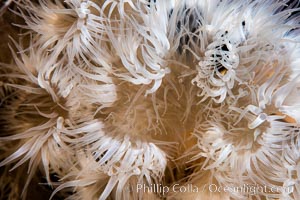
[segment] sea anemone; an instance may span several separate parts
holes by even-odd
[[[16,1],[3,2],[0,12],[1,39],[0,72],[0,182],[0,198],[32,198],[29,193],[33,190],[48,198],[90,199],[300,199],[299,181],[300,153],[300,115],[299,91],[300,83],[300,62],[299,1],[257,0],[182,0],[100,0],[52,0]],[[43,183],[39,187],[47,190],[46,194],[33,186],[37,182]],[[25,171],[28,175],[21,178]]]

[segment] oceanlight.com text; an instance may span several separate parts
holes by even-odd
[[[185,185],[175,184],[171,186],[165,186],[161,184],[152,184],[148,185],[144,184],[137,184],[136,188],[130,190],[134,190],[137,192],[141,192],[148,193],[148,192],[160,194],[164,196],[165,195],[170,192],[175,193],[186,193],[184,192],[193,193],[207,192],[214,193],[226,193],[239,194],[248,195],[267,194],[265,193],[272,194],[276,194],[283,193],[288,194],[292,193],[294,188],[292,186],[288,187],[273,186],[259,185],[252,185],[244,184],[240,186],[221,186],[214,184],[206,184],[201,187],[196,185],[190,184]]]

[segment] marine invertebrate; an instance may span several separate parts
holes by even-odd
[[[10,48],[12,54],[0,57],[0,109],[2,114],[0,118],[0,164],[3,174],[0,178],[7,176],[9,170],[14,171],[17,178],[16,185],[6,183],[7,188],[24,184],[23,199],[33,178],[42,176],[52,193],[48,198],[61,197],[71,199],[179,199],[183,197],[203,199],[276,199],[299,199],[299,150],[300,116],[299,91],[300,83],[299,56],[300,52],[299,15],[299,1],[255,0],[202,0],[167,0],[163,1],[143,0],[116,0],[98,1],[94,0],[36,1],[8,1],[1,10],[1,24],[10,28],[1,32],[5,41],[12,35],[10,44],[4,44],[3,51]],[[5,19],[14,15],[18,25],[14,27]],[[28,176],[25,181],[18,176],[28,167]],[[234,191],[244,185],[259,190]],[[0,191],[12,191],[5,196],[15,195],[19,188],[9,190],[5,188]],[[215,194],[212,188],[217,188],[219,193]],[[264,186],[270,190],[260,190]],[[16,31],[24,33],[17,36]],[[277,188],[275,192],[269,188]]]

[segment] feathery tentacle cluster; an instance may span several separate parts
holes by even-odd
[[[22,186],[24,200],[31,181],[43,176],[45,183],[51,187],[52,195],[70,199],[181,199],[185,197],[195,199],[299,199],[300,133],[300,73],[299,66],[300,62],[299,1],[264,0],[260,1],[221,0],[166,0],[162,1],[144,0],[117,0],[97,1],[93,0],[35,1],[24,0],[5,5],[1,10],[0,27],[9,26],[6,32],[1,30],[5,44],[1,44],[1,53],[10,48],[12,55],[0,54],[0,153],[1,181],[13,170],[16,178],[14,183],[5,182],[1,188],[0,198],[14,197]],[[276,192],[261,190],[254,193],[239,191],[212,193],[205,187],[210,184],[220,187],[262,186],[277,188]],[[172,188],[176,186],[191,187],[199,188],[197,192],[189,191],[184,192],[153,190],[155,186]],[[19,178],[27,168],[27,180]],[[18,24],[15,28],[9,22],[13,20]],[[6,44],[10,33],[12,37],[10,44]],[[11,11],[4,12],[9,5]]]

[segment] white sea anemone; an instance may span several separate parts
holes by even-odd
[[[0,164],[2,166],[15,162],[17,162],[11,170],[15,169],[29,160],[28,171],[29,175],[26,183],[24,187],[24,192],[39,165],[42,164],[48,183],[51,184],[49,172],[54,171],[59,174],[70,167],[75,162],[72,158],[73,150],[68,144],[68,136],[73,138],[80,134],[89,131],[89,127],[93,127],[90,123],[83,123],[90,118],[96,109],[85,107],[85,110],[81,110],[82,115],[84,111],[87,116],[83,117],[69,113],[62,95],[56,93],[55,83],[50,83],[43,78],[43,67],[49,66],[45,57],[43,58],[32,49],[29,58],[25,53],[21,53],[21,59],[15,56],[17,66],[13,65],[3,66],[8,68],[15,67],[7,72],[5,76],[17,80],[11,83],[6,82],[7,87],[15,88],[13,93],[14,97],[1,109],[5,114],[5,118],[1,115],[1,123],[5,125],[6,129],[0,140],[5,143],[10,142],[18,146],[14,153],[2,160]],[[74,129],[76,133],[72,136],[62,133],[65,128]],[[70,160],[70,165],[62,161],[62,156],[67,156]],[[74,123],[78,126],[83,126],[86,124],[86,128],[81,128],[82,132],[77,130],[72,123]],[[71,109],[75,113],[76,109]],[[13,141],[19,141],[17,144]],[[55,77],[55,74],[50,77]]]
[[[244,110],[233,107],[227,108],[223,106],[222,111],[216,111],[208,118],[209,122],[201,122],[195,130],[195,135],[198,139],[198,143],[192,152],[197,152],[195,148],[200,150],[191,160],[194,165],[198,167],[191,177],[192,181],[194,179],[198,180],[202,173],[198,170],[210,171],[212,178],[219,184],[224,186],[249,184],[256,185],[254,184],[266,185],[270,187],[285,187],[290,180],[290,169],[285,165],[281,164],[287,160],[295,165],[298,161],[299,157],[296,156],[290,157],[286,151],[298,151],[299,145],[297,144],[299,140],[299,126],[294,118],[285,115],[280,112],[280,107],[272,106],[270,101],[267,108],[261,109],[253,105],[246,106]],[[283,195],[286,198],[297,197],[298,191],[292,184],[288,185],[291,193],[283,193],[288,190],[279,191],[273,195],[279,197]],[[243,198],[243,195],[249,194],[238,194],[230,194],[236,198]],[[256,195],[269,195],[265,193],[260,193]],[[276,102],[276,95],[273,100]],[[198,161],[197,165],[194,161]],[[286,87],[285,84],[282,88]]]
[[[161,181],[167,162],[165,153],[158,148],[155,144],[149,142],[126,136],[125,137],[119,136],[112,137],[106,134],[100,129],[97,131],[92,132],[75,141],[79,142],[79,146],[86,146],[88,142],[88,153],[91,153],[87,156],[95,159],[80,167],[82,171],[77,173],[82,175],[78,177],[75,173],[75,180],[65,183],[58,187],[55,192],[67,187],[78,187],[79,196],[84,194],[89,196],[89,199],[106,199],[110,196],[116,199],[135,199],[143,197],[143,191],[137,192],[137,184],[144,184],[149,185],[157,183]],[[91,190],[88,188],[94,188],[94,192],[89,194],[83,191],[85,190]],[[90,174],[96,174],[89,178]],[[81,176],[87,173],[87,176]],[[79,188],[83,186],[86,188]]]
[[[167,7],[167,1],[161,1],[154,5],[137,1],[138,2],[125,2],[121,1],[119,2],[107,1],[103,6],[106,10],[109,4],[110,5],[109,9],[111,14],[114,11],[119,14],[118,20],[110,20],[106,30],[112,46],[115,50],[116,54],[121,60],[121,64],[119,63],[115,64],[114,69],[114,74],[118,77],[137,85],[142,84],[147,85],[153,82],[153,86],[147,90],[146,94],[155,92],[161,84],[163,77],[170,71],[165,60],[168,54],[169,44],[167,37],[168,16]],[[126,5],[130,8],[123,10]]]
[[[40,45],[40,47],[52,52],[52,58],[57,59],[63,51],[68,58],[68,62],[72,63],[75,59],[92,60],[108,70],[110,69],[109,64],[113,59],[109,46],[107,46],[107,42],[104,25],[105,17],[104,19],[100,8],[94,1],[76,0],[72,0],[63,2],[55,0],[56,1],[39,1],[39,4],[29,1],[25,1],[21,3],[20,15],[25,19],[26,26],[22,25],[25,28],[36,33],[34,38],[32,40],[34,44]],[[97,48],[99,44],[102,48]]]
[[[4,198],[15,195],[22,185],[25,191],[33,177],[42,175],[53,192],[51,198],[55,196],[70,199],[195,199],[300,199],[299,181],[300,145],[300,101],[300,65],[299,1],[257,0],[246,1],[236,0],[109,0],[105,1],[85,0],[33,0],[19,1],[8,1],[0,11],[0,26],[9,28],[1,30],[0,69],[0,151],[1,181],[8,175],[10,169],[16,174],[16,190],[6,192],[5,187],[13,188],[13,184],[6,182],[0,186],[0,191],[6,193]],[[274,192],[261,190],[253,194],[241,191],[212,194],[207,187],[212,183],[219,187],[262,186],[284,189]],[[156,184],[171,188],[176,185],[187,187],[191,184],[203,191],[182,193],[142,190],[137,191],[138,183],[149,188]],[[26,181],[19,179],[20,175],[28,166]],[[8,34],[12,35],[10,42],[15,45],[7,45]],[[11,21],[18,25],[12,29]],[[6,54],[10,47],[11,55]]]
[[[187,1],[191,3],[177,3],[172,12],[171,19],[173,22],[173,27],[177,26],[177,33],[174,38],[179,38],[179,51],[183,54],[191,53],[190,60],[194,60],[191,64],[192,69],[196,69],[198,74],[192,81],[201,89],[198,95],[203,96],[202,102],[210,97],[217,103],[223,102],[227,96],[234,99],[237,94],[234,94],[235,88],[241,88],[241,85],[248,84],[253,78],[255,72],[258,77],[267,77],[267,70],[259,68],[262,66],[269,67],[268,63],[275,62],[280,65],[287,58],[285,50],[280,48],[287,42],[286,34],[295,27],[295,18],[290,17],[292,10],[287,9],[282,11],[286,2],[276,3],[269,1],[243,3],[239,1],[224,1],[220,2],[216,1],[207,2]],[[263,9],[268,7],[267,11]],[[271,16],[273,20],[269,20]],[[286,23],[288,25],[281,25]]]

